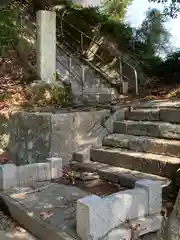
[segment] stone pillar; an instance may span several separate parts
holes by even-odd
[[[41,80],[49,83],[55,78],[56,74],[56,12],[50,11],[45,11],[39,10],[36,15],[37,31],[37,73]]]

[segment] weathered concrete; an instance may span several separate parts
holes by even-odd
[[[41,10],[37,12],[37,45],[37,73],[42,80],[48,82],[48,83],[56,79],[56,12],[50,11],[43,11]]]
[[[138,171],[154,174],[166,177],[173,177],[177,170],[180,163],[180,159],[178,158],[160,155],[158,155],[147,153],[137,152],[128,150],[124,150],[119,148],[112,148],[103,147],[99,148],[91,149],[91,158],[93,161],[98,162],[104,163],[115,166],[120,167],[131,169],[134,169]]]
[[[0,197],[5,201],[13,218],[19,222],[22,226],[30,232],[36,237],[41,240],[51,240],[49,239],[58,240],[72,240],[79,239],[76,233],[76,201],[80,198],[86,197],[89,193],[86,192],[74,186],[67,186],[59,184],[54,183],[49,185],[42,191],[34,191],[34,193],[25,194],[24,195],[22,191],[21,194],[13,194],[12,191],[4,193],[0,192]]]
[[[113,133],[114,131],[114,122],[116,121],[120,121],[125,119],[125,115],[127,111],[127,109],[125,108],[123,109],[118,109],[103,123],[103,125],[108,131],[108,133]]]
[[[110,115],[110,110],[101,110],[99,111],[71,112],[66,113],[36,112],[14,112],[8,113],[8,117],[2,117],[2,121],[4,126],[0,126],[2,134],[2,139],[1,143],[3,148],[7,149],[11,159],[15,164],[19,165],[39,162],[46,162],[46,158],[51,156],[62,157],[63,161],[63,164],[67,164],[72,157],[73,152],[80,149],[78,148],[84,144],[88,144],[87,136],[91,136],[92,129],[96,133],[95,137],[98,138],[99,134],[98,129],[93,129],[96,124],[101,122],[105,118]]]
[[[108,136],[103,139],[103,145],[106,146],[123,148],[142,152],[147,152],[157,154],[179,157],[180,155],[180,141],[175,140],[171,140],[156,138],[144,136],[138,136],[122,134],[117,134],[115,133]]]
[[[148,214],[151,215],[158,213],[160,213],[162,205],[162,192],[161,183],[157,181],[153,181],[148,179],[143,179],[138,181],[137,181],[135,185],[138,188],[142,188],[146,190],[148,194]]]
[[[87,135],[85,143],[77,150],[79,151],[74,152],[73,156],[73,160],[75,161],[82,162],[86,162],[90,160],[90,149],[95,146],[101,146],[104,138],[105,137],[110,133],[112,133],[114,129],[114,121],[119,120],[123,120],[125,119],[125,115],[126,109],[117,109],[113,114],[106,117],[104,121],[102,121],[96,124],[89,134]]]
[[[12,187],[16,185],[17,185],[17,169],[15,165],[13,164],[7,164],[3,165],[0,165],[0,191],[4,190],[2,189],[7,189]]]
[[[160,109],[160,121],[164,121],[174,123],[180,123],[180,109],[170,109],[166,108],[164,109]]]
[[[172,139],[180,139],[180,125],[168,123],[160,122],[155,122],[145,121],[139,122],[127,120],[128,121],[116,122],[115,123],[114,128],[116,133],[120,133],[129,134],[140,136],[145,136],[158,137]]]
[[[141,217],[145,217],[146,215],[153,216],[152,212],[156,212],[154,213],[158,215],[161,209],[161,194],[161,186],[158,181],[157,183],[153,181],[147,180],[142,180],[136,184],[136,188],[131,190],[127,190],[112,194],[104,198],[103,199],[99,197],[94,195],[88,196],[77,201],[77,232],[79,236],[82,240],[88,240],[90,239],[97,240],[103,237],[115,228],[119,227],[119,231],[122,231],[121,225],[128,220],[136,219]],[[159,224],[157,225],[155,230],[159,229],[161,226],[162,217],[159,215]],[[124,231],[123,239],[129,239],[126,234],[128,233]],[[151,198],[154,194],[156,199]],[[155,229],[150,229],[151,232]],[[137,187],[140,186],[140,188]]]
[[[130,188],[134,188],[136,182],[142,179],[148,179],[152,180],[159,181],[164,191],[170,184],[172,182],[167,178],[156,175],[151,174],[128,169],[119,167],[117,167],[102,163],[98,162],[94,162],[90,161],[85,163],[72,162],[71,165],[74,170],[76,170],[84,172],[97,172],[100,177],[109,181],[117,183],[124,187]]]
[[[159,121],[159,109],[134,109],[136,110],[128,111],[127,111],[126,115],[126,119],[131,120],[148,121]]]
[[[58,179],[63,176],[62,175],[62,159],[60,158],[49,158],[46,163],[36,163],[17,166],[13,164],[8,164],[0,165],[0,182],[1,190],[5,190],[16,186],[26,186],[31,185],[39,181],[48,181],[56,179]]]

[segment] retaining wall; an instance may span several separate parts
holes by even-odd
[[[81,145],[89,144],[90,139],[86,136],[90,136],[93,131],[97,132],[96,136],[98,139],[98,130],[101,126],[101,120],[111,115],[109,110],[103,110],[97,111],[93,111],[73,112],[60,113],[42,112],[26,112],[22,111],[14,112],[16,111],[0,113],[0,148],[8,153],[10,160],[17,165],[46,162],[46,158],[54,156],[62,157],[63,161],[63,165],[68,163],[71,160],[73,152],[77,151]],[[109,134],[104,128],[103,136]]]

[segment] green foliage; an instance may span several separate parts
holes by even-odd
[[[17,34],[19,29],[16,24],[16,23],[18,16],[18,10],[15,5],[11,4],[3,8],[0,12],[0,48],[1,54],[5,51],[13,48],[17,43]]]
[[[166,53],[169,48],[169,39],[170,35],[165,26],[167,19],[159,10],[155,9],[149,9],[147,12],[145,20],[142,23],[139,29],[137,29],[135,38],[145,44],[145,53],[148,57],[160,53],[158,54]]]
[[[123,20],[128,6],[132,3],[132,0],[104,0],[102,4],[102,6],[101,8],[104,13],[109,16],[109,18],[117,20]]]
[[[178,50],[168,55],[164,61],[160,64],[159,68],[156,69],[156,73],[157,75],[163,82],[168,84],[177,83],[179,84],[180,82],[180,51],[178,48]]]
[[[172,18],[176,18],[180,12],[180,1],[178,0],[169,0],[171,1],[165,0],[149,0],[150,2],[154,2],[161,3],[165,5],[164,8],[164,13],[165,15],[170,17]]]

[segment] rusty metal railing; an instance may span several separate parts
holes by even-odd
[[[88,60],[87,53],[87,49],[85,47],[85,42],[89,41],[90,42],[94,44],[99,48],[102,48],[102,45],[100,44],[95,40],[91,37],[90,37],[86,34],[77,28],[77,27],[70,23],[61,16],[62,17],[57,16],[61,19],[60,26],[60,33],[56,36],[61,39],[66,46],[71,49],[74,54],[77,54],[84,58],[87,61],[92,62]],[[131,68],[133,72],[135,84],[135,91],[138,96],[139,92],[139,88],[138,81],[137,72],[134,66],[125,61],[124,60],[122,55],[117,57],[118,68],[115,74],[115,76],[110,76],[109,72],[104,70],[103,68],[98,65],[100,64],[94,64],[95,68],[104,76],[109,83],[113,83],[112,82],[115,78],[119,85],[121,85],[124,80],[124,79],[129,80],[130,80],[128,77],[123,75],[123,67],[122,65],[124,64]],[[104,59],[96,53],[94,54],[94,52],[89,48],[88,47],[88,51],[95,55],[93,56],[96,58],[102,63]],[[79,38],[77,39],[69,30],[68,32],[68,28],[70,28],[74,31],[76,31]],[[71,39],[71,41],[67,40]],[[104,50],[107,51],[107,49]]]

